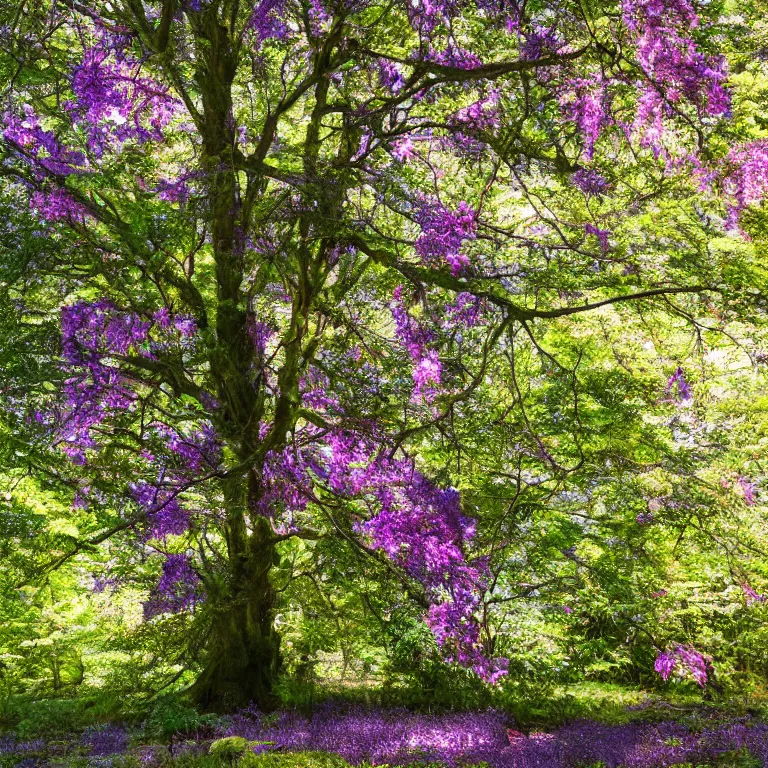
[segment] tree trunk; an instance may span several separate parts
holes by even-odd
[[[276,708],[277,700],[273,691],[275,679],[280,666],[279,639],[273,627],[273,590],[265,584],[263,589],[255,588],[251,594],[237,594],[232,604],[216,615],[203,669],[192,690],[195,702],[207,710],[230,711],[254,703],[262,712]]]
[[[268,575],[277,558],[274,544],[270,542],[266,526],[257,525],[256,531],[248,537],[247,552],[242,556],[230,557],[230,580],[228,594],[209,594],[208,599],[214,600],[212,624],[202,671],[192,690],[195,702],[206,710],[229,711],[254,703],[262,712],[274,709],[278,702],[274,692],[274,685],[281,663],[279,648],[279,637],[274,627],[275,592]]]
[[[196,33],[197,77],[202,107],[201,133],[203,148],[200,166],[208,186],[210,225],[216,280],[216,342],[208,351],[220,406],[216,428],[237,458],[237,466],[254,465],[262,413],[262,395],[254,385],[252,371],[255,352],[247,330],[246,309],[242,293],[244,241],[249,222],[241,220],[238,180],[232,163],[235,123],[232,108],[232,86],[237,64],[237,44],[213,8],[202,17]],[[212,622],[205,649],[202,673],[191,690],[197,703],[207,709],[230,710],[253,703],[263,709],[274,708],[273,684],[280,665],[279,639],[273,625],[276,596],[268,575],[277,557],[273,534],[265,518],[248,512],[257,474],[253,470],[247,480],[239,470],[222,481],[225,520],[222,530],[227,545],[228,572],[211,574],[204,579]]]

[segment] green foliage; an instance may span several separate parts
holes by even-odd
[[[0,700],[0,730],[13,730],[21,739],[30,739],[68,734],[76,730],[117,720],[121,721],[131,718],[131,703],[103,691],[95,694],[69,698],[56,698],[32,699],[22,696],[12,696]]]
[[[332,287],[316,300],[323,361],[335,386],[352,389],[350,416],[376,419],[404,436],[403,445],[430,477],[461,490],[466,513],[477,520],[476,553],[487,556],[493,585],[479,607],[485,649],[509,659],[509,678],[492,691],[471,673],[443,662],[419,605],[403,596],[403,580],[351,540],[352,517],[342,525],[324,509],[319,540],[284,540],[272,572],[284,675],[276,689],[285,706],[308,710],[326,698],[420,709],[502,707],[523,724],[555,724],[580,716],[620,722],[624,703],[567,689],[577,682],[652,688],[686,700],[700,696],[690,683],[662,683],[652,668],[658,650],[686,642],[713,657],[712,700],[737,696],[745,709],[766,694],[768,630],[766,603],[746,604],[741,582],[768,593],[766,505],[747,506],[739,478],[766,483],[764,458],[768,443],[766,292],[768,285],[768,211],[761,205],[745,212],[740,223],[750,240],[726,234],[712,221],[723,209],[692,185],[661,175],[653,157],[619,157],[603,169],[615,189],[642,190],[642,204],[626,212],[628,194],[584,199],[564,172],[551,173],[542,165],[524,199],[489,187],[488,210],[513,219],[537,199],[554,219],[568,222],[567,238],[581,237],[583,221],[616,222],[609,258],[520,237],[509,262],[524,306],[558,306],[651,285],[703,281],[712,291],[515,324],[497,346],[487,346],[480,329],[466,328],[442,349],[443,368],[469,389],[433,422],[400,395],[411,380],[391,342],[385,308],[398,282],[410,283],[414,319],[450,294],[372,263],[358,277],[363,307],[375,320],[350,324]],[[125,488],[109,485],[114,477],[133,478],[121,424],[98,465],[74,469],[9,411],[0,419],[0,721],[26,738],[120,718],[145,721],[147,733],[159,739],[212,724],[175,693],[152,701],[154,692],[184,689],[196,674],[218,604],[195,615],[142,620],[142,605],[157,577],[155,560],[125,534],[90,546],[88,538],[125,519]],[[177,207],[145,195],[135,183],[181,167],[170,148],[168,159],[126,151],[109,167],[76,181],[127,222],[128,248],[94,224],[93,247],[60,228],[52,238],[17,200],[18,190],[0,189],[0,219],[14,223],[0,237],[0,369],[13,402],[47,402],[61,386],[58,313],[62,302],[111,296],[146,310],[162,299],[185,312],[185,290],[198,290],[215,323],[217,288],[201,200]],[[765,110],[768,82],[762,55],[765,22],[737,4],[746,20],[726,24],[716,40],[733,61],[734,119],[711,137],[710,153],[723,155],[733,143],[768,136]],[[58,30],[49,61],[0,53],[0,70],[46,108],[51,128],[61,123],[52,101],[67,89],[75,54]],[[194,499],[204,513],[183,546],[208,551],[207,585],[215,595],[231,586],[222,567],[228,544],[214,529],[223,506],[216,490]],[[358,342],[381,368],[382,390],[371,398],[350,372],[332,368]],[[457,173],[458,162],[444,159],[452,193],[470,200],[500,171],[479,161]],[[305,123],[298,106],[276,143],[291,149],[274,157],[279,173],[293,179],[302,171],[297,146]],[[404,20],[376,28],[367,44],[405,60],[412,31]],[[283,280],[285,264],[261,263],[247,309],[278,322],[272,297],[258,293],[260,283]],[[468,10],[458,32],[476,37],[481,54],[499,49],[508,37]],[[250,64],[235,87],[250,94],[233,118],[243,125],[268,103],[252,88]],[[675,403],[664,387],[677,366],[684,367],[695,396],[690,404]],[[376,206],[399,246],[405,233],[390,220],[401,203],[394,183]],[[74,490],[93,482],[94,496],[112,490],[109,503],[73,507]],[[521,117],[520,135],[508,145],[539,147],[545,139]],[[46,13],[29,12],[19,22],[32,39],[46,29]],[[193,394],[173,399],[185,421],[205,412]],[[400,169],[414,190],[423,182],[416,163]],[[457,108],[473,97],[468,87],[447,95]],[[266,220],[275,200],[250,201]],[[332,109],[327,115],[329,136],[343,133]],[[191,357],[184,364],[208,372],[211,363]],[[263,51],[265,66],[278,62],[278,50]],[[488,231],[475,244],[501,247]],[[107,575],[120,587],[94,588]],[[163,283],[174,264],[182,268],[174,281]],[[144,261],[143,241],[158,246]],[[588,10],[604,25],[599,2]],[[513,98],[503,103],[516,124]],[[61,553],[77,553],[57,567]],[[374,8],[360,17],[372,24]]]
[[[174,734],[183,733],[189,733],[215,725],[218,721],[217,715],[201,714],[184,697],[177,695],[167,695],[160,698],[153,704],[145,722],[145,728],[147,735],[153,738],[167,738]]]

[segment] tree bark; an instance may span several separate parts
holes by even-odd
[[[196,702],[204,708],[227,711],[253,703],[262,709],[274,708],[273,684],[280,666],[279,639],[274,627],[275,592],[269,574],[277,559],[274,536],[267,519],[251,510],[252,501],[258,498],[257,450],[263,407],[263,394],[253,380],[254,348],[247,331],[247,313],[241,287],[244,279],[243,250],[248,222],[242,219],[238,182],[232,160],[235,124],[232,108],[232,87],[237,61],[236,45],[229,32],[212,11],[204,17],[196,33],[198,69],[196,75],[202,103],[201,131],[203,144],[201,166],[208,189],[211,240],[215,265],[216,291],[215,343],[209,347],[209,361],[220,405],[216,428],[231,450],[234,465],[222,483],[224,521],[222,529],[227,549],[227,572],[203,576],[212,619],[203,659],[203,670],[191,691]],[[242,470],[251,463],[250,473]]]
[[[274,627],[276,594],[270,579],[270,571],[278,558],[267,520],[256,520],[255,530],[246,538],[243,531],[230,531],[230,550],[228,582],[222,590],[209,589],[207,600],[212,601],[213,616],[201,674],[192,689],[194,701],[204,709],[228,712],[254,703],[262,712],[274,709],[278,702],[274,692],[274,684],[281,665],[279,636]]]

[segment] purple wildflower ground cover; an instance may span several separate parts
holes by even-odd
[[[328,706],[309,717],[287,711],[268,718],[253,712],[244,712],[234,718],[224,733],[266,743],[256,747],[257,751],[278,750],[282,752],[317,750],[339,754],[353,765],[400,765],[436,763],[454,767],[484,763],[493,768],[575,768],[582,766],[602,765],[606,768],[664,768],[681,764],[723,764],[722,759],[746,750],[768,768],[768,726],[743,720],[695,731],[675,722],[606,725],[584,720],[573,722],[551,733],[517,734],[507,716],[499,712],[419,715],[403,710],[373,711],[345,710]]]
[[[255,753],[269,752],[286,753],[319,751],[337,754],[353,766],[376,766],[437,765],[455,768],[483,765],[492,768],[667,768],[674,766],[691,766],[731,768],[744,765],[768,767],[768,725],[744,718],[707,725],[694,729],[677,722],[636,722],[610,725],[586,720],[574,721],[550,733],[533,732],[526,735],[512,728],[509,716],[496,711],[430,715],[416,714],[403,710],[364,710],[330,705],[319,708],[312,716],[286,710],[269,716],[250,709],[225,720],[217,730],[216,737],[239,736],[257,744],[251,747]],[[102,766],[115,763],[108,758],[127,757],[131,765],[158,766],[207,754],[211,739],[173,739],[170,745],[138,745],[121,726],[107,726],[88,729],[62,753],[61,742],[47,744],[43,739],[25,742],[9,736],[0,738],[0,765],[16,768],[31,765],[41,768],[67,765],[62,756],[78,758],[77,765]],[[749,754],[755,762],[741,762]]]

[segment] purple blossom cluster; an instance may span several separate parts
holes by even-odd
[[[189,529],[190,514],[180,500],[180,492],[205,469],[212,470],[218,465],[220,454],[220,442],[212,426],[207,423],[187,434],[159,423],[151,425],[162,441],[166,453],[175,460],[175,467],[168,462],[168,456],[164,457],[165,466],[157,457],[145,451],[145,458],[155,465],[159,463],[162,467],[155,483],[140,479],[129,486],[132,498],[144,512],[145,522],[143,530],[147,538],[167,541],[168,536],[180,536]],[[165,612],[176,612],[192,609],[202,597],[197,577],[191,569],[191,561],[187,561],[188,568],[178,559],[169,565],[169,559],[182,556],[166,554],[162,577],[152,597],[145,605],[146,618]]]
[[[751,586],[746,581],[740,585],[742,590],[744,593],[747,606],[764,603],[768,600],[768,596],[759,593]]]
[[[182,506],[173,490],[166,488],[161,488],[154,484],[141,480],[130,485],[131,495],[135,502],[145,511],[147,522],[146,530],[150,538],[164,539],[171,535],[181,535],[189,528],[189,518],[188,513]]]
[[[89,213],[88,209],[83,205],[79,203],[65,190],[53,188],[48,191],[37,191],[32,194],[30,201],[30,205],[40,218],[49,222],[65,221],[71,224],[84,222]]]
[[[757,487],[756,483],[741,475],[738,479],[739,485],[742,491],[744,501],[747,506],[754,506],[757,502],[756,493]]]
[[[117,312],[109,301],[79,302],[62,308],[62,354],[65,365],[72,375],[65,383],[63,392],[66,412],[60,431],[61,447],[74,463],[85,464],[86,450],[97,448],[92,432],[110,412],[129,409],[135,397],[119,369],[103,359],[111,354],[125,355],[132,349],[141,347],[147,339],[149,323]]]
[[[478,324],[482,319],[485,313],[485,306],[481,299],[469,293],[459,293],[452,303],[447,303],[443,309],[442,328],[452,330],[461,327],[470,328]]]
[[[728,157],[728,168],[723,177],[723,185],[724,191],[730,201],[730,207],[728,224],[733,228],[737,227],[739,214],[745,209],[751,205],[759,204],[768,195],[768,141],[762,140],[733,148]]]
[[[610,230],[607,230],[599,228],[590,223],[585,223],[585,233],[588,235],[594,235],[597,239],[600,245],[601,251],[604,254],[609,250],[609,242]]]
[[[82,63],[74,70],[71,83],[74,99],[68,106],[75,124],[81,126],[88,136],[90,149],[99,157],[109,145],[135,140],[142,142],[164,140],[164,130],[178,112],[178,103],[163,85],[141,74],[141,63],[126,56],[117,57],[100,47],[86,50]]]
[[[378,70],[379,80],[382,86],[386,88],[393,93],[398,93],[405,86],[405,79],[402,73],[396,64],[386,59],[378,59]]]
[[[489,95],[463,108],[448,118],[448,123],[452,129],[450,133],[442,139],[443,145],[465,156],[472,158],[480,157],[486,148],[486,144],[481,135],[485,132],[491,132],[500,125],[501,119],[499,104],[500,94],[495,88]]]
[[[391,154],[398,162],[406,163],[416,155],[413,143],[410,137],[406,136],[393,141],[392,145]]]
[[[519,55],[521,59],[530,61],[539,59],[549,55],[556,54],[564,47],[564,42],[557,33],[554,27],[537,24],[530,29],[521,27],[516,16],[512,16],[508,19],[507,26],[508,32],[517,34],[519,43]]]
[[[153,341],[152,350],[165,349],[171,340],[181,341],[193,339],[197,333],[197,326],[195,320],[190,315],[182,314],[172,315],[168,307],[164,307],[153,314],[152,319],[154,326],[159,333],[158,338]]]
[[[479,57],[468,50],[459,47],[449,46],[441,51],[429,50],[425,58],[427,60],[443,66],[467,70],[475,69],[481,67],[483,63]],[[429,3],[429,0],[421,0],[424,2]]]
[[[179,468],[186,474],[196,475],[206,469],[210,470],[218,466],[221,447],[220,441],[212,425],[208,422],[202,422],[198,428],[191,430],[185,434],[181,430],[159,422],[154,422],[151,426],[162,439],[165,447],[173,454],[179,463]]]
[[[201,587],[199,579],[190,559],[186,554],[167,554],[162,566],[162,575],[151,597],[144,605],[144,618],[148,619],[163,613],[176,613],[193,610],[202,599]]]
[[[692,392],[690,386],[685,377],[685,374],[682,368],[678,366],[674,373],[669,378],[665,390],[668,393],[673,393],[677,402],[686,402],[692,400]]]
[[[708,672],[711,667],[709,660],[689,645],[679,645],[670,651],[660,652],[657,657],[654,666],[655,670],[666,682],[673,673],[680,678],[690,678],[701,687],[705,687],[708,677]]]
[[[319,430],[310,424],[292,447],[269,455],[263,478],[265,490],[260,502],[263,513],[274,516],[277,508],[283,511],[282,527],[289,530],[294,523],[294,515],[301,513],[315,496],[314,487],[319,483],[339,498],[358,503],[360,513],[355,529],[372,549],[382,551],[410,577],[421,584],[430,603],[426,620],[439,646],[448,660],[472,669],[485,680],[495,682],[506,673],[506,660],[486,657],[475,616],[487,581],[487,565],[483,559],[470,559],[468,550],[475,532],[475,523],[462,513],[459,492],[439,488],[418,472],[411,459],[390,457],[385,436],[366,436],[352,432]]]
[[[437,328],[447,331],[457,331],[457,341],[462,338],[461,333],[463,329],[475,326],[484,315],[485,309],[481,300],[469,293],[458,293],[454,302],[445,304],[442,309],[439,325],[430,327],[424,322],[418,320],[409,313],[404,297],[404,286],[397,286],[389,306],[395,325],[397,339],[409,354],[413,365],[412,373],[415,385],[412,399],[416,402],[422,401],[431,403],[438,393],[442,380],[442,365],[434,345],[437,340]]]
[[[458,12],[458,3],[453,0],[408,0],[405,5],[410,23],[414,29],[427,36],[431,36],[440,23],[451,19]]]
[[[123,753],[127,749],[129,741],[129,734],[123,727],[116,725],[107,725],[105,726],[88,728],[81,736],[81,743],[88,751],[90,756],[106,756]]]
[[[499,106],[499,91],[493,91],[490,95],[473,103],[457,112],[451,117],[449,122],[457,127],[474,132],[492,129],[498,126],[500,121]]]
[[[331,383],[328,376],[313,366],[300,380],[300,391],[303,403],[315,411],[337,413],[341,412],[339,398],[332,393]]]
[[[175,180],[163,179],[159,179],[155,187],[158,199],[168,202],[184,205],[188,200],[192,192],[188,180],[189,176],[184,176]]]
[[[415,364],[412,373],[415,385],[414,392],[414,398],[418,399],[422,398],[429,403],[434,397],[437,391],[437,386],[441,383],[442,373],[442,366],[436,349],[425,350]]]
[[[128,51],[135,39],[135,33],[129,27],[111,22],[106,22],[101,19],[97,18],[93,20],[99,40],[100,46],[102,49],[114,55],[117,60],[123,60],[127,55]]]
[[[637,61],[643,73],[639,86],[639,97],[635,128],[647,144],[659,152],[663,129],[663,118],[670,113],[670,104],[675,105],[683,99],[696,106],[703,116],[725,116],[730,110],[730,97],[725,85],[727,70],[725,59],[706,55],[699,50],[691,35],[699,24],[699,19],[690,0],[623,0],[623,20],[634,39]]]
[[[332,19],[332,14],[325,6],[321,0],[308,0],[308,12],[310,23],[311,32],[313,36],[319,38],[328,30]]]
[[[254,34],[257,48],[261,47],[266,40],[283,40],[287,38],[289,31],[285,21],[286,13],[286,0],[261,0],[255,6],[249,21],[249,27]]]
[[[584,146],[583,152],[587,159],[591,160],[594,155],[595,145],[603,129],[611,123],[609,94],[602,77],[598,75],[594,77],[576,79],[568,83],[565,94],[561,98],[561,103],[564,115],[575,125],[583,138]]]
[[[598,195],[607,192],[610,188],[609,182],[596,170],[589,168],[582,168],[573,173],[571,180],[575,186],[587,195]]]
[[[60,143],[53,132],[43,129],[37,116],[29,105],[25,105],[23,118],[6,112],[3,118],[4,125],[3,134],[4,139],[17,149],[20,155],[42,169],[51,173],[64,176],[74,173],[83,173],[87,168],[87,162],[83,153],[65,148]]]
[[[422,477],[416,476],[407,490],[385,485],[379,491],[380,512],[360,527],[373,543],[425,587],[431,602],[427,615],[427,624],[447,660],[471,669],[492,685],[507,673],[507,660],[501,658],[489,659],[484,652],[479,625],[475,618],[486,583],[487,565],[483,559],[468,560],[464,550],[474,535],[474,522],[464,517],[461,510],[459,493],[453,489],[439,489]]]
[[[398,286],[395,290],[390,308],[395,324],[397,337],[407,351],[414,365],[413,372],[415,386],[413,397],[417,401],[423,399],[428,402],[432,401],[437,393],[441,381],[442,369],[436,350],[428,348],[435,339],[435,334],[423,324],[414,319],[409,313],[403,295],[403,286]]]
[[[128,410],[136,398],[131,383],[119,367],[109,360],[113,357],[132,355],[152,357],[172,343],[186,343],[196,334],[196,326],[191,318],[181,315],[172,317],[167,309],[161,309],[149,320],[142,319],[138,315],[120,310],[109,301],[101,300],[96,302],[80,301],[62,308],[62,356],[65,367],[72,375],[64,384],[65,415],[59,432],[62,448],[74,462],[85,463],[86,451],[98,447],[91,432],[111,413]]]
[[[416,251],[425,262],[431,264],[438,260],[444,260],[450,267],[453,274],[458,274],[469,265],[469,258],[460,251],[464,243],[475,238],[477,212],[467,202],[460,202],[456,210],[450,210],[438,201],[424,201],[419,208],[415,217],[421,228],[421,233],[415,244]]]

